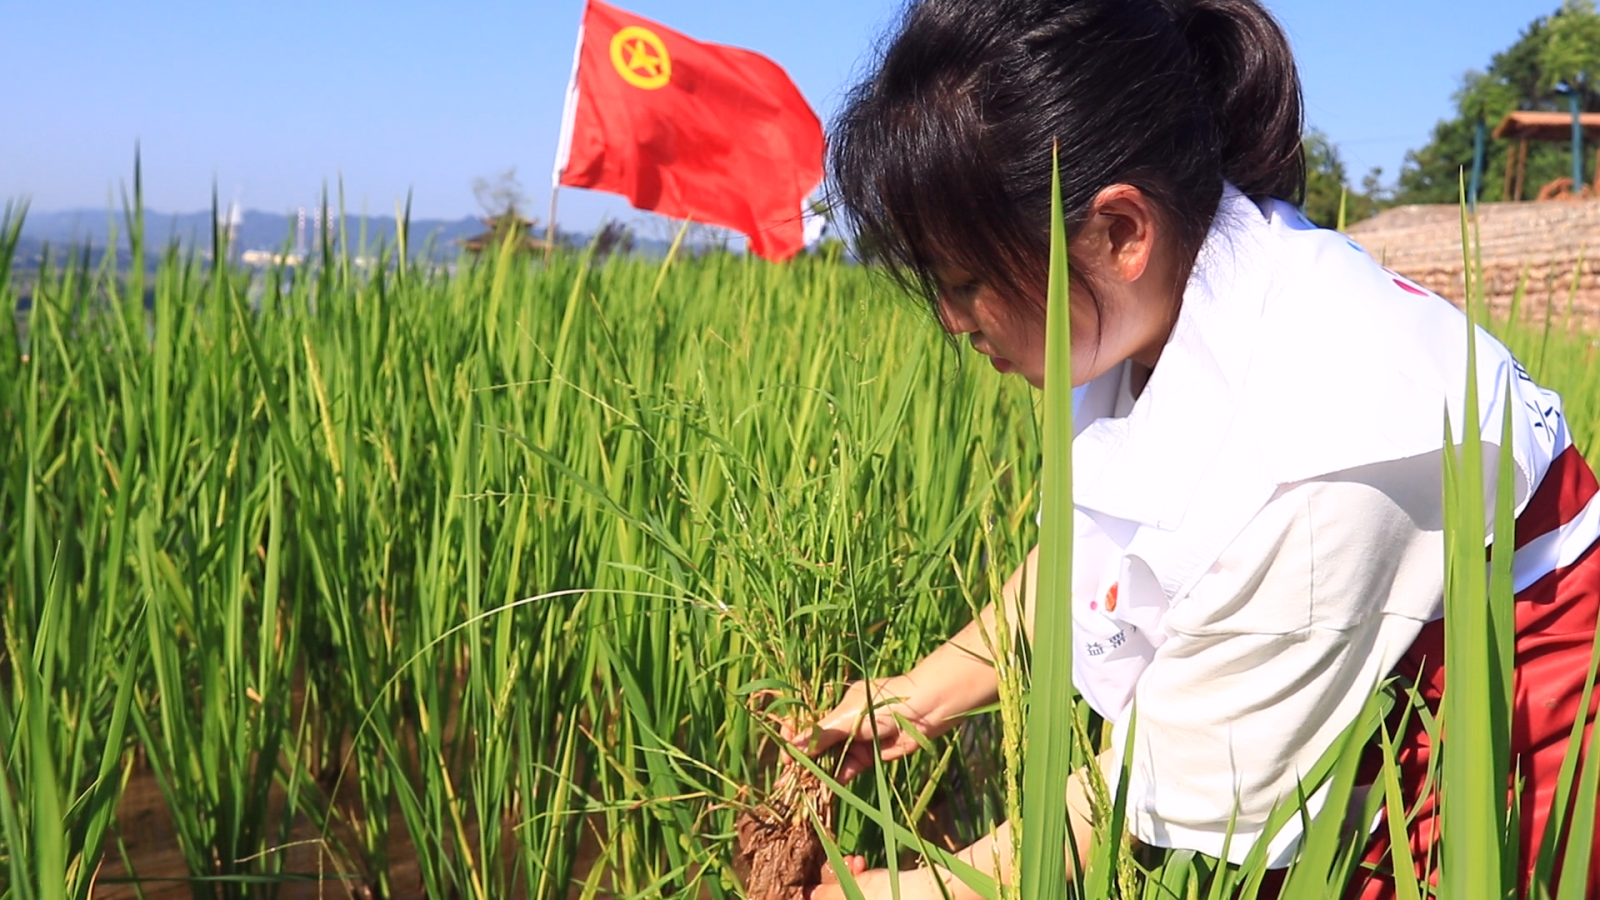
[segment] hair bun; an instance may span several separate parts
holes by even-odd
[[[1254,0],[1160,0],[1189,45],[1211,101],[1214,118],[1222,140],[1224,173],[1227,179],[1247,194],[1276,196],[1299,203],[1303,200],[1305,173],[1303,151],[1303,104],[1299,78],[1286,35],[1271,14]]]
[[[1069,236],[1090,220],[1096,198],[1108,185],[1127,184],[1142,190],[1162,212],[1184,278],[1215,218],[1226,181],[1251,194],[1300,201],[1304,182],[1299,81],[1284,33],[1256,0],[910,0],[894,40],[884,45],[872,76],[853,89],[830,138],[832,197],[849,214],[861,245],[939,309],[940,267],[958,267],[1036,311],[1043,308],[1056,175]]]

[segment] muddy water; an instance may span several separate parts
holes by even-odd
[[[151,771],[141,768],[132,776],[119,802],[117,832],[107,842],[104,860],[92,896],[98,900],[134,900],[141,895],[148,900],[188,900],[192,895],[186,879],[190,871],[179,848],[166,802]],[[302,815],[296,819],[284,857],[283,871],[317,880],[282,884],[276,894],[284,900],[319,900],[323,898],[371,897],[364,879],[340,877],[350,868],[320,841],[317,827]],[[416,859],[403,839],[404,827],[398,820],[391,822],[390,877],[395,892],[391,900],[420,900],[425,897],[418,875]],[[130,881],[129,869],[122,858],[124,852],[137,879],[137,888]]]

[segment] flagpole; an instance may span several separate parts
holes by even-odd
[[[550,257],[553,252],[556,238],[556,222],[558,187],[552,187],[549,216],[547,221],[546,244],[546,260]]]
[[[568,87],[566,92],[557,150],[553,164],[551,202],[547,231],[547,258],[553,251],[555,238],[557,198],[564,171],[570,156],[572,138],[578,102],[578,72],[584,37],[584,23],[588,5],[585,1],[585,13],[580,18]]]

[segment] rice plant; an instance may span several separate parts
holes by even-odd
[[[195,897],[268,896],[309,880],[330,897],[738,896],[742,887],[729,865],[735,815],[761,797],[779,767],[774,720],[826,704],[852,679],[904,670],[986,604],[1037,537],[1041,444],[1065,427],[1059,410],[1036,411],[1029,389],[960,362],[925,314],[866,269],[827,252],[778,266],[718,252],[658,262],[563,252],[544,260],[502,249],[440,269],[408,255],[408,234],[364,265],[331,233],[308,266],[252,272],[233,267],[220,231],[204,255],[164,247],[153,264],[118,273],[113,256],[54,249],[23,277],[14,270],[23,208],[9,205],[0,224],[0,305],[22,311],[0,327],[0,446],[0,897],[47,898],[134,891],[149,861],[115,811],[126,783],[154,784]],[[1045,761],[1082,762],[1102,737],[1085,707],[1028,703],[1020,693],[950,736],[842,792],[835,845],[882,865],[927,855],[993,895],[999,889],[943,852],[1022,814],[1024,892],[1056,897],[1062,877],[1039,865],[1061,842],[1042,796],[1055,796]],[[1155,861],[1119,839],[1116,797],[1105,797],[1082,896],[1254,896],[1264,872],[1177,853]],[[1600,417],[1589,337],[1517,316],[1497,326],[1541,381],[1562,389],[1580,446],[1592,453]],[[1293,892],[1327,893],[1328,879],[1354,866],[1337,824],[1313,823]],[[122,229],[134,260],[146,260],[137,176]],[[1346,739],[1351,752],[1386,736],[1379,702]],[[1595,766],[1574,760],[1569,789],[1593,809]],[[1045,679],[1037,651],[1007,677]],[[1345,791],[1351,754],[1323,769]],[[1047,511],[1070,485],[1045,478]],[[1572,812],[1573,847],[1594,816]]]
[[[95,257],[49,255],[29,284],[21,339],[0,342],[4,425],[21,439],[3,444],[4,688],[5,765],[3,883],[18,896],[126,879],[113,811],[123,778],[155,778],[196,895],[251,896],[297,879],[336,877],[380,896],[558,896],[587,880],[596,891],[636,893],[733,888],[725,863],[733,811],[768,779],[774,751],[756,698],[774,686],[793,701],[820,704],[835,686],[875,667],[901,666],[929,648],[965,614],[957,574],[1005,564],[1022,538],[981,547],[979,514],[987,506],[1025,515],[1033,473],[1028,396],[956,362],[916,310],[889,302],[866,272],[826,256],[779,268],[724,254],[677,261],[667,273],[648,261],[492,254],[445,272],[390,253],[365,274],[330,240],[315,267],[252,274],[230,268],[220,236],[208,259],[168,249],[151,272],[123,276]],[[908,764],[884,789],[906,797],[925,788],[932,759]],[[855,842],[880,832],[848,811],[839,826]],[[7,279],[1,298],[15,309],[19,282]]]

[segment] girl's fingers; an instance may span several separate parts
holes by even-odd
[[[801,727],[791,722],[784,722],[780,729],[780,737],[803,753],[813,756],[817,755],[837,741],[828,739],[820,726],[815,724]]]
[[[885,761],[891,761],[899,759],[909,754],[918,747],[914,742],[905,740],[902,735],[896,734],[892,741],[885,741],[880,744],[879,758]]]
[[[808,729],[798,730],[784,736],[790,744],[806,755],[816,757],[848,737],[818,724]]]
[[[915,741],[898,731],[879,731],[876,751],[869,728],[866,733],[853,735],[843,755],[838,777],[841,782],[847,782],[879,761],[887,762],[897,760],[908,755],[920,747]]]
[[[840,766],[837,776],[838,781],[843,784],[847,784],[863,771],[865,766],[854,754],[846,756]]]
[[[808,733],[802,733],[791,740],[794,745],[814,756],[842,742],[848,742],[852,748],[864,742],[870,746],[872,739],[872,724],[863,720],[859,709],[843,711],[836,709],[817,723]]]
[[[856,732],[862,723],[864,709],[860,704],[847,702],[836,707],[818,721],[814,730],[823,734],[832,736],[835,741],[845,738]]]
[[[846,763],[852,768],[852,777],[874,766],[880,759],[870,742],[852,744],[846,756]],[[884,756],[885,761],[891,757]]]
[[[856,855],[847,855],[842,858],[849,872],[853,875],[858,875],[866,871],[866,861],[864,856]],[[823,883],[838,884],[838,877],[832,866],[823,866],[821,878]]]
[[[855,731],[872,706],[867,683],[859,681],[852,684],[832,709],[817,722],[817,728],[833,733],[837,733],[841,738]]]
[[[808,900],[845,900],[846,896],[836,874],[831,866],[825,866],[822,873],[821,883],[805,889],[803,896]],[[846,867],[853,877],[862,875],[868,869],[864,856],[852,855],[844,857]]]
[[[861,706],[848,698],[821,718],[809,729],[786,729],[786,736],[792,744],[814,755],[850,737],[856,731],[861,715]]]

